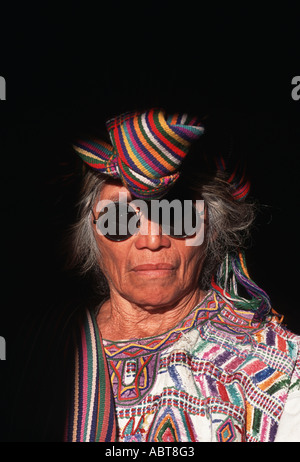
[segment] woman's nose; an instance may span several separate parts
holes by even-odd
[[[162,232],[161,226],[153,221],[148,220],[144,220],[144,222],[139,231],[136,237],[135,241],[135,245],[137,249],[147,248],[151,250],[157,250],[162,247],[168,248],[171,244],[170,237]]]

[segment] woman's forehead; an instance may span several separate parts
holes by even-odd
[[[137,199],[122,182],[121,180],[109,179],[104,184],[101,189],[99,199],[102,200],[107,200],[116,201],[120,200],[120,193],[123,201],[126,197],[128,202]],[[183,183],[179,181],[177,185],[173,186],[169,192],[169,193],[164,196],[164,199],[171,201],[175,198],[180,200],[181,199],[196,199],[195,194],[189,189],[188,185]]]
[[[127,200],[132,200],[132,196],[129,190],[123,185],[121,181],[110,181],[105,183],[101,189],[100,195],[100,199],[103,200],[108,200],[115,201],[119,200],[119,196],[121,193],[124,198],[125,193],[127,196]]]

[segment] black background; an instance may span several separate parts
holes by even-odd
[[[15,360],[22,335],[30,337],[31,319],[39,319],[49,308],[54,313],[62,303],[85,297],[89,289],[87,283],[67,278],[61,270],[62,257],[59,242],[66,227],[74,217],[74,203],[77,191],[71,179],[73,156],[70,147],[71,139],[84,129],[102,127],[107,118],[123,111],[145,106],[163,106],[209,116],[234,134],[237,148],[247,155],[253,195],[260,202],[262,211],[258,216],[251,247],[247,253],[249,270],[253,279],[270,294],[274,309],[283,314],[287,326],[294,332],[300,335],[300,319],[297,294],[299,281],[298,204],[300,136],[300,102],[292,99],[292,77],[300,75],[299,52],[299,17],[296,2],[275,3],[265,9],[252,3],[176,2],[100,2],[72,2],[57,6],[52,2],[16,2],[2,8],[1,33],[0,74],[6,79],[6,101],[0,101],[1,195],[2,242],[1,257],[2,304],[0,315],[0,335],[6,338],[7,360],[1,362],[1,385],[5,386],[8,370]],[[6,391],[2,393],[9,408],[10,402]],[[23,352],[22,360],[26,361],[27,351]],[[26,400],[20,391],[21,401]]]

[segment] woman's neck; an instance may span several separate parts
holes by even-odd
[[[97,317],[97,321],[99,329],[103,338],[111,341],[125,340],[155,336],[162,334],[173,328],[183,319],[187,316],[190,312],[204,297],[205,293],[198,288],[192,293],[188,294],[172,305],[168,306],[140,306],[124,299],[119,294],[112,294],[111,298],[102,305]]]

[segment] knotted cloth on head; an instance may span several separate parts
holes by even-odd
[[[167,116],[163,109],[151,109],[144,112],[128,112],[107,121],[106,125],[112,145],[98,139],[86,140],[79,140],[73,146],[75,150],[90,167],[114,178],[119,178],[135,197],[143,199],[153,199],[162,197],[175,182],[179,178],[181,166],[193,142],[197,140],[204,132],[204,128],[199,120],[186,114],[176,114]]]

